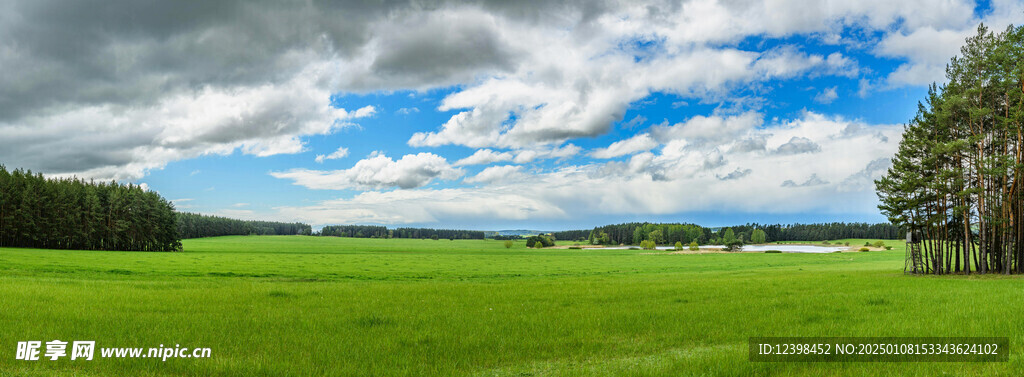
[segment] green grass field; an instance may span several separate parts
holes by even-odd
[[[942,375],[1019,375],[1024,373],[1024,280],[1013,277],[927,277],[902,275],[904,250],[900,241],[888,241],[892,251],[815,254],[716,253],[684,255],[628,250],[527,250],[522,242],[507,250],[500,241],[392,240],[267,236],[185,240],[183,253],[155,253],[0,249],[0,376],[265,376],[362,375],[389,376],[561,376]],[[999,363],[748,363],[747,338],[753,336],[1010,336],[1011,361]],[[156,347],[161,344],[212,348],[211,359],[174,359],[14,360],[18,340],[96,340],[96,347]],[[867,240],[844,240],[860,246]]]

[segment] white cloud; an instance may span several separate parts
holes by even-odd
[[[787,180],[782,183],[781,187],[793,188],[798,187],[807,187],[823,185],[830,183],[823,180],[816,175],[818,174],[812,174],[807,180],[802,183],[798,184],[791,180]]]
[[[452,166],[479,165],[488,164],[496,162],[509,161],[513,159],[513,154],[508,152],[498,152],[488,149],[480,149],[473,154],[465,158],[458,160]]]
[[[764,122],[757,113],[697,117],[668,128],[661,136],[666,145],[658,152],[639,152],[627,160],[569,166],[528,174],[520,166],[492,166],[466,181],[479,187],[438,190],[426,188],[381,192],[366,192],[349,199],[331,200],[308,206],[282,208],[279,215],[319,224],[334,223],[422,223],[505,219],[553,220],[596,215],[652,215],[699,211],[729,211],[787,213],[814,211],[829,213],[874,213],[875,198],[868,181],[884,170],[884,161],[895,152],[902,130],[901,125],[869,125],[833,116],[804,111],[799,118],[761,126]],[[747,139],[763,140],[764,146],[761,150],[729,152]],[[805,153],[776,153],[780,150],[792,152],[813,145],[821,148],[811,157]],[[720,125],[718,134],[708,132],[702,127],[710,123]],[[722,140],[717,143],[700,142],[709,139]]]
[[[492,183],[524,179],[528,176],[522,172],[522,166],[514,165],[503,165],[501,166],[494,166],[486,168],[476,175],[465,179],[464,182],[471,183]]]
[[[541,159],[565,159],[576,155],[583,149],[571,143],[563,146],[547,149],[526,149],[517,151],[513,161],[518,164],[533,162],[533,161]]]
[[[328,200],[311,206],[276,208],[275,218],[309,222],[315,224],[373,224],[437,223],[455,218],[466,220],[479,220],[508,219],[519,220],[543,218],[559,218],[568,215],[553,203],[544,201],[507,188],[485,188],[475,189],[439,189],[398,190],[386,192],[371,191],[359,194],[350,199]]]
[[[826,88],[820,92],[814,97],[814,101],[821,104],[829,104],[838,98],[837,87],[833,86],[834,87]]]
[[[673,140],[685,140],[690,143],[703,144],[717,144],[733,140],[738,136],[744,136],[763,124],[763,115],[752,111],[735,116],[725,116],[717,114],[709,116],[697,115],[683,122],[668,126],[664,125],[653,127],[650,132],[658,140],[664,143]]]
[[[959,54],[966,38],[976,35],[976,27],[979,22],[987,25],[991,31],[1001,32],[1009,24],[1020,25],[1024,20],[1024,3],[1012,0],[991,1],[991,12],[980,19],[973,18],[973,11],[964,10],[965,19],[961,22],[933,24],[924,24],[887,33],[874,49],[875,55],[907,60],[895,70],[887,75],[886,82],[891,87],[911,85],[921,86],[945,81],[945,66],[951,58]]]
[[[453,168],[443,157],[430,153],[409,154],[396,161],[381,153],[375,153],[367,158],[359,161],[350,169],[327,171],[300,169],[293,169],[283,172],[271,172],[270,174],[277,178],[293,180],[294,184],[313,189],[335,190],[352,189],[380,189],[396,187],[406,189],[424,186],[434,179],[452,180],[461,177],[463,173],[462,169]]]
[[[339,147],[337,150],[328,155],[318,154],[314,160],[318,163],[322,163],[326,160],[335,159],[340,159],[348,156],[349,152],[347,148],[343,147]]]
[[[657,90],[685,97],[715,98],[735,86],[758,81],[791,78],[803,73],[849,75],[857,70],[853,61],[838,54],[827,56],[808,54],[790,46],[761,53],[731,49],[696,48],[670,56],[659,57],[646,62],[636,63],[632,56],[602,52],[600,56],[568,56],[563,59],[544,63],[551,75],[538,75],[533,72],[524,72],[522,76],[506,76],[491,79],[445,97],[439,111],[461,110],[434,132],[416,132],[407,143],[416,147],[429,147],[453,144],[477,148],[490,147],[519,148],[539,144],[557,144],[573,138],[597,136],[608,131],[613,123],[620,121],[630,104]],[[555,56],[565,55],[565,47],[547,51]]]
[[[787,142],[779,146],[774,152],[774,154],[785,155],[820,152],[821,148],[820,145],[807,138],[803,137],[794,136]]]
[[[656,147],[660,144],[652,138],[648,133],[642,133],[634,136],[628,139],[617,141],[613,143],[606,148],[599,148],[590,153],[593,158],[607,159],[632,154],[649,150]]]

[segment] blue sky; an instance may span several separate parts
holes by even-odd
[[[850,221],[880,222],[871,181],[883,174],[899,142],[901,125],[912,117],[930,82],[943,82],[943,66],[981,21],[999,29],[1024,17],[1020,1],[780,2],[723,3],[699,0],[640,3],[445,3],[425,8],[399,4],[319,10],[316,5],[240,2],[163,18],[158,9],[133,9],[135,22],[125,26],[110,9],[75,9],[56,2],[13,1],[0,19],[0,64],[19,75],[0,75],[0,163],[55,175],[140,183],[172,200],[180,210],[242,218],[329,224],[375,224],[482,229],[573,229],[629,221],[693,222],[711,227],[750,222],[775,223]]]

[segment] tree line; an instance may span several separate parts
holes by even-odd
[[[691,243],[725,245],[739,241],[746,243],[761,243],[781,241],[818,241],[851,238],[884,239],[898,239],[903,234],[898,226],[887,223],[876,224],[856,223],[785,224],[759,224],[755,223],[715,229],[684,223],[648,223],[628,223],[600,226],[589,231],[579,230],[552,232],[553,237],[560,240],[575,240],[586,241],[592,244],[616,244],[639,245],[644,241],[650,241],[661,245],[679,243],[686,246]],[[578,237],[584,233],[586,237]]]
[[[177,216],[177,227],[178,235],[182,238],[196,238],[235,235],[311,235],[311,229],[309,224],[263,221],[241,220],[216,216],[179,212]]]
[[[711,238],[711,230],[695,224],[665,223],[638,223],[634,222],[596,227],[589,232],[587,239],[592,244],[622,244],[639,245],[642,241],[651,240],[658,244],[672,244],[678,241],[688,245],[692,241],[700,242]]]
[[[1012,26],[999,34],[980,25],[977,34],[967,39],[960,56],[954,57],[946,67],[947,84],[932,85],[914,117],[904,127],[903,139],[886,175],[875,182],[881,210],[891,222],[913,230],[921,239],[923,272],[936,274],[957,273],[1024,273],[1024,171],[1024,39],[1024,28]]]
[[[39,174],[19,169],[9,172],[0,164],[0,246],[58,249],[164,251],[182,250],[176,226],[176,217],[173,205],[158,194],[136,185],[87,181],[75,178],[48,179]]]
[[[836,222],[832,223],[802,224],[749,224],[730,227],[739,239],[751,241],[755,230],[760,229],[765,233],[765,242],[788,241],[819,241],[854,238],[869,239],[896,239],[903,238],[904,234],[899,227],[890,223],[871,224],[867,223],[849,223]]]
[[[363,238],[402,238],[425,239],[485,239],[485,232],[481,231],[467,230],[443,229],[421,228],[403,228],[389,229],[385,226],[363,225],[330,225],[322,228],[320,232],[313,234],[320,236],[329,236]]]

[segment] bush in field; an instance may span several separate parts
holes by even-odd
[[[579,250],[583,248],[580,246],[571,246],[567,248],[570,249]]]
[[[742,241],[738,240],[734,240],[724,245],[726,246],[724,250],[727,251],[741,251],[744,244]]]
[[[554,240],[549,237],[545,235],[539,235],[535,236],[527,237],[526,244],[527,248],[532,248],[536,247],[536,244],[539,243],[544,247],[554,246]]]
[[[871,246],[871,243],[869,242],[865,242],[864,246],[869,247]]]
[[[507,248],[511,248],[513,246],[514,242],[511,240],[505,240],[504,242],[504,246]]]
[[[645,240],[640,243],[640,247],[643,249],[648,250],[652,250],[656,248],[656,244],[654,241],[650,240]]]
[[[830,245],[829,241],[825,240],[827,241],[822,241],[822,244],[825,245]]]
[[[781,253],[781,251],[779,250],[766,250],[765,253]]]
[[[866,247],[863,247],[859,249],[859,251],[863,252],[867,252],[870,250]]]
[[[692,251],[699,251],[699,246],[697,242],[695,241],[691,241],[689,245],[689,249]]]
[[[873,244],[873,246],[877,248],[881,248],[885,246],[885,245],[884,241],[878,240],[880,241],[875,241]]]
[[[846,246],[850,246],[850,242],[845,242],[844,245]]]
[[[885,246],[885,250],[892,250],[893,247],[891,246]]]
[[[674,249],[678,251],[681,250],[683,250],[683,244],[679,241],[677,241],[674,245]]]

